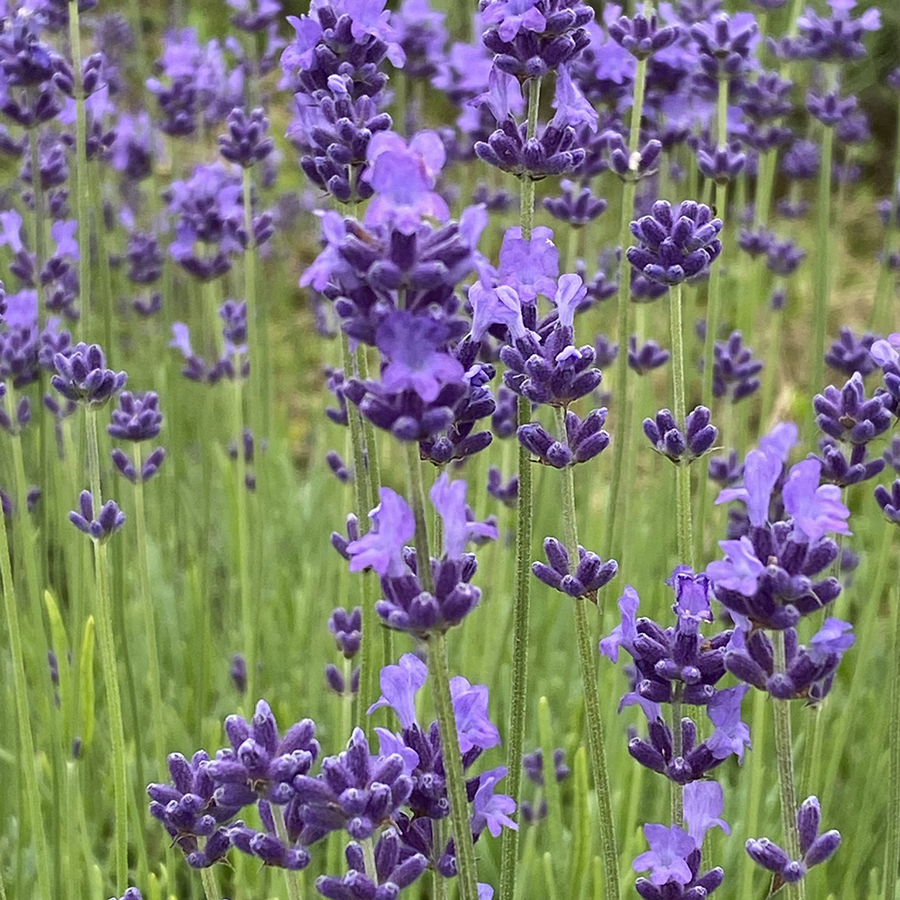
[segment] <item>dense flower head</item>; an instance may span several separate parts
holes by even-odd
[[[349,611],[339,607],[334,610],[328,622],[328,627],[334,638],[337,648],[346,659],[352,659],[358,652],[361,646],[362,612],[359,606]]]
[[[699,406],[688,414],[683,427],[676,422],[671,412],[667,409],[660,410],[654,418],[645,419],[643,425],[644,433],[653,446],[654,450],[677,464],[682,462],[688,464],[709,451],[715,442],[718,434],[717,428],[710,423],[710,411],[705,407]]]
[[[107,368],[105,354],[99,345],[79,343],[66,353],[57,353],[52,361],[57,372],[51,379],[52,386],[68,400],[84,404],[94,409],[104,406],[116,395],[121,392],[127,380],[127,375],[123,372],[115,372]]]
[[[828,435],[836,439],[854,444],[866,444],[885,432],[890,427],[892,419],[891,412],[885,405],[881,395],[877,394],[871,398],[867,398],[862,374],[857,369],[841,389],[829,384],[822,393],[815,396],[813,403],[818,427]]]
[[[428,0],[404,0],[392,15],[392,24],[397,34],[397,40],[405,55],[404,73],[411,78],[429,79],[438,74],[444,62],[448,35],[445,24],[446,13],[432,8]]]
[[[843,655],[855,643],[850,624],[834,618],[826,618],[820,631],[813,635],[808,645],[799,646],[795,629],[791,628],[784,631],[786,662],[784,672],[775,671],[772,642],[762,629],[736,628],[725,656],[725,665],[729,672],[747,684],[782,700],[804,699],[811,703],[819,703],[831,689],[834,677]]]
[[[700,64],[705,74],[712,78],[725,78],[732,79],[744,73],[750,64],[755,45],[758,41],[758,27],[754,15],[746,13],[730,17],[724,13],[720,13],[707,22],[700,22],[691,26],[690,33],[699,50]]]
[[[494,55],[494,67],[521,79],[538,78],[576,59],[590,41],[585,27],[593,20],[594,11],[581,0],[480,0],[481,22],[487,27],[482,36],[483,45]]]
[[[758,391],[761,381],[756,377],[762,370],[764,365],[762,361],[754,358],[752,350],[743,343],[743,335],[735,330],[725,342],[716,342],[714,348],[713,375],[713,395],[719,398],[728,397],[734,404]]]
[[[543,464],[559,468],[586,462],[594,458],[609,445],[609,435],[603,428],[606,418],[607,410],[602,408],[594,410],[582,419],[571,410],[567,411],[565,419],[566,433],[555,438],[538,423],[530,423],[520,426],[517,431],[518,441]]]
[[[848,455],[834,438],[827,436],[820,441],[822,472],[822,479],[840,487],[845,487],[865,481],[877,476],[885,468],[886,460],[878,457],[869,458],[867,445],[863,444],[853,444]]]
[[[660,141],[654,138],[650,139],[638,150],[633,154],[629,153],[625,138],[619,131],[607,130],[601,136],[606,149],[610,169],[623,181],[636,181],[648,178],[657,172],[661,154],[663,149]]]
[[[543,202],[544,207],[554,218],[567,223],[572,227],[582,227],[598,218],[607,209],[607,202],[603,199],[593,195],[589,186],[583,186],[576,196],[574,183],[564,179],[561,183],[562,194],[558,197],[545,198]]]
[[[670,358],[669,351],[660,347],[655,341],[650,340],[638,347],[636,335],[632,335],[629,339],[628,358],[629,367],[639,375],[643,375],[666,364]]]
[[[821,814],[819,800],[815,797],[808,797],[797,810],[796,818],[800,841],[800,859],[792,860],[786,851],[767,838],[749,839],[746,845],[747,852],[757,864],[775,874],[774,886],[775,891],[785,884],[793,884],[803,879],[811,867],[825,862],[836,852],[841,842],[841,834],[835,830],[819,834]]]
[[[648,17],[640,13],[631,18],[623,16],[609,26],[609,33],[613,40],[638,59],[645,59],[675,43],[681,35],[680,28],[672,25],[660,26],[655,12]]]
[[[274,140],[267,136],[269,123],[263,109],[257,108],[250,111],[249,116],[242,108],[235,108],[228,116],[226,123],[228,129],[227,133],[219,137],[219,151],[224,159],[248,168],[266,159],[274,149]]]
[[[159,409],[159,397],[154,391],[143,394],[134,394],[124,390],[119,396],[119,406],[111,412],[111,423],[108,427],[108,434],[117,439],[137,442],[151,439],[159,435],[163,415]]]
[[[105,542],[124,526],[126,517],[114,500],[108,500],[101,508],[96,519],[94,519],[94,504],[92,495],[90,491],[84,490],[79,497],[79,510],[69,512],[69,518],[74,526],[97,542]]]
[[[827,127],[835,127],[856,111],[858,102],[855,96],[842,97],[836,90],[821,96],[811,91],[807,97],[807,108],[811,115]]]
[[[555,538],[547,537],[544,541],[544,550],[547,564],[537,561],[532,564],[532,571],[539,580],[558,591],[571,597],[588,597],[596,603],[597,592],[614,578],[618,571],[618,563],[613,558],[605,562],[596,554],[579,546],[579,559],[577,565],[571,567],[569,553],[566,547]]]
[[[855,18],[851,18],[850,12],[856,4],[842,1],[831,3],[831,16],[822,16],[809,7],[797,20],[798,37],[786,45],[786,52],[791,58],[812,59],[822,62],[837,62],[861,58],[867,53],[864,43],[865,32],[877,31],[881,27],[880,12],[877,7],[871,7]]]
[[[721,251],[721,242],[717,239],[722,227],[721,219],[714,218],[709,206],[686,200],[674,209],[668,201],[657,201],[653,206],[651,214],[631,223],[631,231],[640,242],[640,246],[627,248],[628,260],[636,270],[651,280],[670,285],[703,275]]]
[[[888,488],[882,485],[878,485],[875,489],[875,499],[888,521],[896,525],[900,525],[900,479],[898,479]]]

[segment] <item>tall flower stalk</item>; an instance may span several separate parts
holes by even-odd
[[[617,900],[619,894],[618,856],[603,725],[594,650],[595,643],[587,613],[588,596],[574,597],[575,630],[584,690],[589,749],[598,805],[598,817],[604,876],[604,897],[608,900]],[[577,569],[580,558],[574,484],[574,466],[567,466],[562,471],[563,490],[562,505],[566,546],[572,573]],[[555,407],[557,431],[563,436],[566,432],[566,413],[563,407]]]
[[[631,268],[624,257],[625,249],[631,242],[631,222],[633,217],[637,182],[635,177],[627,177],[623,182],[619,234],[619,246],[623,255],[619,265],[617,303],[617,337],[619,348],[615,372],[614,408],[619,420],[617,426],[618,436],[613,448],[614,458],[607,513],[607,533],[610,552],[614,555],[619,548],[618,525],[627,518],[627,511],[623,507],[627,497],[623,492],[624,475],[632,441],[632,425],[631,406],[628,401],[628,343],[631,332]],[[647,59],[638,59],[634,82],[634,92],[628,146],[628,160],[634,160],[639,148],[641,119],[645,94]]]
[[[459,746],[459,737],[450,688],[450,675],[446,636],[443,631],[435,630],[428,637],[428,660],[436,714],[439,725],[458,868],[461,900],[478,900],[477,871],[469,819],[465,777]],[[416,572],[425,591],[430,593],[434,591],[425,507],[424,488],[417,443],[406,442],[406,457],[408,490],[415,523]]]
[[[827,126],[823,130],[822,154],[819,171],[816,206],[816,238],[817,254],[815,274],[815,301],[814,320],[815,326],[810,388],[818,390],[824,387],[825,352],[833,262],[831,248],[831,187],[834,141],[834,128]]]
[[[779,782],[783,839],[788,856],[793,860],[801,858],[799,837],[796,816],[797,805],[794,775],[792,731],[790,701],[776,698],[772,698],[775,730],[775,748]],[[772,643],[774,654],[774,673],[783,675],[786,669],[784,632],[776,629],[772,634]],[[805,880],[800,880],[787,886],[788,896],[794,900],[805,900],[806,894]]]
[[[889,733],[890,757],[890,784],[888,821],[889,825],[886,854],[884,881],[884,900],[897,900],[897,875],[900,864],[900,594],[895,589],[892,605],[891,698]]]
[[[529,653],[529,639],[533,502],[533,475],[528,448],[518,443],[518,468],[519,486],[516,510],[516,561],[513,624],[512,677],[510,709],[508,765],[509,791],[519,809],[521,802],[522,774],[520,762],[524,749]],[[499,900],[512,900],[516,891],[519,839],[519,830],[507,829],[502,834]],[[533,228],[535,195],[534,182],[527,174],[522,177],[520,197],[520,221],[523,241],[531,241]],[[536,132],[542,79],[536,78],[529,82],[527,135],[532,138]],[[532,414],[530,400],[520,396],[517,400],[517,422],[519,426],[530,423]]]

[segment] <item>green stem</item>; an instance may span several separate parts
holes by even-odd
[[[896,111],[897,124],[895,137],[893,178],[891,183],[889,219],[885,231],[883,246],[883,255],[870,322],[870,327],[882,333],[890,330],[890,286],[896,284],[896,277],[888,265],[890,255],[896,248],[898,205],[898,182],[900,182],[900,100],[898,100]]]
[[[78,231],[81,248],[79,263],[79,292],[81,300],[81,332],[86,342],[90,340],[91,330],[90,239],[89,188],[87,176],[86,137],[86,118],[82,74],[82,54],[78,2],[74,0],[69,0],[68,6],[69,18],[69,37],[73,63],[75,103],[76,107],[76,148],[75,171],[76,207],[78,222]]]
[[[206,900],[221,900],[221,896],[215,874],[212,868],[205,868],[200,870],[201,874],[201,880]]]
[[[628,401],[628,343],[631,331],[631,265],[626,258],[626,249],[631,241],[630,225],[634,212],[636,182],[629,178],[623,185],[619,232],[619,245],[621,253],[617,299],[617,332],[618,348],[614,384],[614,414],[618,419],[613,450],[614,457],[607,512],[607,539],[610,551],[614,556],[620,552],[617,525],[627,517],[627,492],[623,495],[624,474],[633,444],[632,423],[632,408]],[[634,159],[639,147],[640,129],[646,82],[647,60],[639,60],[635,76],[633,101],[629,135],[629,160]]]
[[[281,806],[273,803],[270,808],[275,827],[277,837],[285,847],[290,847],[291,843],[288,833]],[[302,900],[302,892],[298,872],[285,869],[284,874],[288,900]]]
[[[528,673],[532,529],[533,475],[528,451],[519,443],[518,452],[519,493],[517,504],[515,599],[513,609],[513,650],[508,765],[509,790],[518,810],[521,804],[521,789],[522,783],[521,760],[524,744]],[[518,865],[519,831],[504,828],[501,843],[501,862],[499,900],[513,900],[516,892]],[[523,179],[521,185],[521,201],[520,210],[522,237],[530,240],[533,227],[534,211],[534,183],[529,179]],[[528,135],[536,133],[541,79],[534,79],[529,96]],[[519,397],[517,403],[518,426],[531,422],[531,405],[527,399]]]
[[[671,287],[669,302],[669,311],[673,366],[674,412],[675,420],[679,427],[684,427],[686,416],[683,327],[683,295],[682,284]],[[693,556],[694,550],[692,528],[692,517],[690,491],[690,472],[687,465],[677,464],[676,470],[677,546],[679,563],[687,563],[693,567]]]
[[[459,876],[459,900],[478,900],[477,871],[469,819],[465,780],[456,723],[450,690],[450,678],[446,639],[444,633],[435,633],[429,639],[429,672],[431,676],[435,707],[439,725],[450,808],[450,816],[453,828]]]
[[[897,900],[898,867],[900,867],[900,592],[895,590],[892,607],[893,645],[891,655],[891,684],[889,737],[890,755],[890,786],[888,820],[888,834],[884,881],[884,900]],[[884,526],[893,530],[891,525]]]
[[[165,755],[160,673],[155,611],[149,573],[149,558],[146,531],[146,518],[143,480],[140,475],[143,461],[142,446],[139,442],[134,445],[135,468],[138,474],[134,487],[134,499],[140,594],[142,607],[144,612],[148,660],[148,669],[147,676],[150,684],[151,698],[151,714],[154,724],[154,762],[157,767],[161,765]]]
[[[375,859],[374,842],[371,837],[361,841],[364,858],[365,875],[376,885],[379,883]]]
[[[110,352],[113,347],[112,332],[114,321],[113,296],[111,274],[102,196],[99,164],[92,167],[93,177],[93,182],[91,190],[91,197],[95,204],[95,219],[98,263],[100,275],[104,345]]]
[[[830,252],[831,214],[831,175],[834,141],[834,129],[826,126],[823,138],[823,143],[818,182],[817,209],[817,249],[816,282],[815,331],[814,356],[811,369],[812,379],[810,386],[812,390],[819,391],[824,387],[825,381],[824,371],[825,365],[824,358],[831,282],[830,273],[834,263]]]
[[[796,821],[797,805],[794,776],[790,701],[773,698],[776,753],[780,790],[782,827],[783,832],[784,848],[790,859],[797,860],[801,858],[799,846],[799,835]],[[772,634],[772,641],[774,653],[774,670],[776,674],[784,674],[786,669],[784,632],[775,630]],[[787,885],[788,896],[794,900],[806,900],[805,882],[801,880],[795,884]]]
[[[0,572],[13,666],[13,681],[21,757],[19,767],[23,777],[28,819],[31,826],[39,893],[38,900],[51,900],[50,873],[51,869],[40,799],[37,763],[31,726],[32,710],[29,705],[23,646],[13,580],[5,516],[0,512]],[[17,515],[21,518],[28,516],[27,508],[19,507]]]
[[[417,442],[405,442],[409,501],[413,511],[415,522],[415,533],[414,540],[416,552],[416,563],[418,577],[425,591],[432,593],[434,588],[430,562],[430,553],[426,518],[425,513],[424,486]]]
[[[250,577],[249,539],[243,404],[243,381],[240,370],[241,360],[237,355],[234,361],[235,369],[233,407],[233,427],[236,437],[235,485],[237,556],[240,606],[243,628],[243,638],[247,675],[247,695],[252,700],[256,696],[253,689],[256,671],[257,611],[253,607]]]
[[[363,580],[361,664],[357,724],[365,730],[369,722],[366,711],[375,699],[375,667],[376,661],[374,651],[377,626],[374,608],[368,583],[372,578],[364,573]],[[372,509],[363,428],[361,415],[356,405],[348,402],[348,419],[354,467],[354,490],[355,510],[361,534],[366,534],[369,526],[368,512]],[[345,378],[353,378],[354,368],[348,337],[342,329],[340,336],[342,361]]]
[[[535,183],[530,176],[526,175],[521,178],[520,193],[520,210],[522,238],[530,241],[533,228],[535,197]],[[528,113],[526,139],[532,139],[536,134],[541,92],[541,78],[534,78],[529,81]]]
[[[682,709],[682,688],[679,682],[674,687],[671,708],[673,748],[673,758],[677,759],[683,756]],[[670,797],[673,823],[679,827],[683,826],[683,786],[670,782]]]
[[[594,643],[587,615],[587,597],[579,597],[574,600],[576,634],[581,665],[587,721],[589,747],[598,805],[601,847],[604,869],[604,895],[607,900],[616,900],[619,896],[618,861],[604,733],[593,648]],[[565,537],[570,569],[574,571],[580,558],[577,528],[573,467],[569,466],[562,470],[562,502]],[[555,409],[557,433],[565,433],[565,410],[559,407]]]

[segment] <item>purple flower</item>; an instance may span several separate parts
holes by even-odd
[[[710,603],[710,585],[708,577],[703,574],[694,574],[688,567],[678,567],[667,582],[675,590],[676,600],[672,608],[679,620],[679,630],[695,633],[699,630],[700,623],[714,621]]]
[[[891,486],[890,489],[882,485],[877,486],[874,493],[875,499],[888,521],[894,524],[900,525],[900,479],[896,479]],[[892,463],[900,472],[900,467],[894,463],[893,451],[885,451],[885,456],[890,458]],[[896,456],[900,460],[900,453]],[[900,439],[894,443],[900,443]]]
[[[810,638],[809,647],[809,657],[817,664],[825,663],[832,655],[836,654],[840,657],[855,643],[856,639],[854,635],[849,633],[853,627],[850,623],[834,618],[829,617],[824,620],[822,628]]]
[[[426,664],[413,654],[404,654],[397,665],[388,665],[381,670],[380,679],[382,694],[376,702],[366,711],[370,716],[377,708],[390,707],[394,709],[403,729],[410,728],[417,723],[415,699],[417,693],[425,683],[428,674]]]
[[[573,274],[564,274],[559,278],[557,290],[552,300],[558,312],[558,319],[561,325],[571,328],[573,326],[575,313],[585,299],[587,291],[580,276]]]
[[[403,557],[403,549],[406,543],[411,540],[415,532],[415,523],[412,511],[404,499],[390,488],[380,488],[380,503],[370,514],[372,529],[365,535],[346,546],[351,558],[350,570],[356,572],[371,567],[380,575],[396,577],[407,573],[407,567]]]
[[[570,126],[575,128],[584,125],[590,133],[596,133],[598,125],[598,115],[594,108],[573,80],[568,66],[561,66],[557,75],[556,90],[552,106],[557,110],[550,124],[560,129]]]
[[[727,488],[721,491],[716,500],[716,505],[737,500],[743,501],[746,505],[751,524],[757,527],[764,526],[768,519],[771,494],[782,472],[783,466],[782,460],[775,455],[758,448],[747,454],[744,467],[744,485],[738,488]]]
[[[731,688],[718,691],[706,707],[708,715],[716,730],[706,742],[710,751],[716,759],[724,759],[733,753],[737,756],[739,763],[743,761],[744,748],[751,746],[749,727],[741,719],[741,708],[744,697],[749,690],[749,685],[744,684]]]
[[[112,438],[137,442],[151,439],[159,435],[162,419],[162,414],[159,409],[158,395],[154,391],[136,395],[124,390],[119,397],[119,407],[111,412],[112,421],[107,430]]]
[[[614,663],[618,661],[619,648],[624,647],[633,657],[634,653],[634,641],[637,636],[636,623],[637,611],[639,607],[640,599],[635,589],[628,584],[618,601],[618,605],[621,615],[621,623],[615,627],[609,636],[601,640],[599,646],[600,653],[607,657]]]
[[[540,10],[536,8],[539,0],[489,0],[484,6],[482,13],[482,22],[487,25],[497,25],[498,34],[503,41],[510,42],[523,30],[542,33],[547,25],[546,19]]]
[[[522,318],[522,309],[518,294],[513,288],[506,285],[500,285],[494,288],[486,287],[482,281],[475,281],[468,290],[468,298],[473,308],[472,336],[474,341],[480,341],[493,325],[502,325],[508,328],[510,340],[514,341],[525,336],[526,331]]]
[[[126,517],[114,500],[108,500],[101,508],[97,519],[93,519],[94,513],[93,497],[90,492],[86,490],[79,495],[79,510],[69,512],[69,519],[79,530],[88,535],[95,541],[104,542],[123,527]]]
[[[127,375],[123,372],[115,372],[107,368],[105,355],[99,346],[79,343],[67,354],[57,353],[52,361],[57,372],[51,379],[52,386],[67,399],[76,402],[82,402],[95,409],[104,406],[114,396],[122,390],[127,380]]]
[[[443,223],[449,218],[449,210],[445,201],[434,190],[435,183],[446,158],[444,146],[436,132],[424,131],[415,135],[408,144],[395,132],[380,132],[373,136],[368,148],[367,159],[371,167],[364,176],[376,194],[366,210],[365,223],[370,226],[390,223],[403,234],[413,234],[423,217],[431,217]]]
[[[451,678],[450,687],[454,716],[457,725],[460,753],[465,754],[475,748],[487,750],[499,745],[501,741],[498,729],[490,720],[488,712],[489,700],[489,691],[486,685],[471,685],[462,675]]]
[[[820,485],[822,462],[815,458],[806,460],[792,467],[782,493],[786,512],[793,518],[795,535],[804,540],[815,542],[830,532],[847,535],[851,534],[847,524],[850,513],[841,501],[841,489],[835,485]]]
[[[398,310],[391,313],[379,327],[375,342],[388,361],[382,371],[382,386],[390,393],[413,389],[426,403],[434,401],[444,385],[461,383],[465,374],[462,366],[456,358],[438,349],[449,337],[448,327],[443,321]]]
[[[478,787],[473,802],[472,831],[477,835],[486,827],[492,837],[499,837],[503,827],[518,831],[518,824],[509,817],[516,809],[516,802],[510,796],[494,793],[497,783],[505,777],[508,770],[502,766],[479,775]]]
[[[719,827],[726,835],[730,835],[730,827],[721,817],[724,808],[723,789],[717,781],[696,781],[683,786],[683,797],[684,818],[688,826],[688,833],[694,842],[696,849],[701,850],[707,832],[714,827]]]
[[[657,201],[653,206],[652,215],[645,216],[631,223],[632,234],[641,242],[640,247],[630,247],[627,251],[628,260],[636,270],[651,280],[669,285],[680,284],[686,279],[697,277],[705,272],[721,251],[721,242],[717,239],[722,227],[722,221],[714,217],[709,207],[692,201],[684,201],[675,209],[666,201]]]
[[[79,244],[75,236],[78,229],[78,220],[63,221],[57,220],[51,226],[51,236],[57,246],[55,256],[61,258],[67,256],[76,261],[80,259]]]
[[[755,554],[752,542],[745,535],[738,540],[719,541],[719,546],[725,552],[727,559],[723,561],[713,561],[707,567],[706,573],[716,585],[749,596],[755,593],[760,576],[765,568]]]
[[[477,537],[496,540],[498,536],[497,528],[494,524],[471,521],[469,517],[469,509],[466,503],[467,484],[464,480],[450,481],[448,474],[444,472],[431,489],[429,495],[433,505],[443,521],[443,530],[444,552],[447,557],[453,558],[462,556],[470,539]]]
[[[548,297],[554,296],[557,289],[556,280],[559,274],[559,253],[553,242],[553,230],[545,226],[539,226],[533,229],[530,241],[522,239],[522,231],[520,227],[509,228],[505,233],[499,255],[498,276],[501,282],[515,289],[522,303],[533,303],[539,294]]]
[[[653,885],[661,886],[672,882],[683,885],[689,884],[694,877],[686,860],[695,849],[695,842],[685,831],[674,825],[670,827],[657,824],[646,824],[642,830],[651,849],[641,854],[633,861],[632,868],[638,872],[651,870],[650,880]]]

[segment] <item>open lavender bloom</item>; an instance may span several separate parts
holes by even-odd
[[[114,500],[108,500],[100,509],[98,517],[94,520],[94,503],[90,491],[84,490],[79,497],[79,510],[69,512],[69,519],[76,528],[88,535],[95,541],[104,542],[123,527],[126,517]]]
[[[534,455],[540,463],[558,468],[579,464],[594,458],[609,445],[609,435],[602,427],[606,420],[607,410],[603,408],[594,410],[583,419],[571,411],[567,411],[565,419],[566,428],[565,441],[554,439],[539,423],[532,423],[518,427],[517,435],[520,443]]]
[[[115,372],[107,368],[105,355],[99,346],[78,343],[67,354],[57,353],[53,360],[56,373],[51,379],[52,386],[68,400],[88,405],[92,409],[97,409],[105,405],[122,390],[127,380],[127,375],[123,372]]]
[[[717,867],[701,874],[702,848],[706,833],[713,827],[719,827],[728,835],[731,829],[722,818],[723,802],[721,786],[715,782],[698,782],[684,788],[684,816],[687,831],[675,825],[668,827],[656,824],[645,825],[643,830],[650,848],[635,859],[632,865],[635,871],[650,871],[650,878],[639,878],[635,884],[636,892],[645,900],[703,900],[720,886],[724,878],[723,870]]]
[[[395,900],[400,891],[414,882],[427,869],[428,861],[421,853],[410,853],[403,845],[396,829],[390,827],[380,837],[374,851],[376,881],[367,875],[363,850],[358,843],[352,842],[346,847],[345,856],[349,871],[344,877],[330,876],[320,876],[316,882],[316,888],[319,893],[330,900]]]
[[[636,270],[651,280],[669,285],[679,284],[688,279],[697,277],[705,273],[721,251],[721,242],[717,239],[722,227],[722,221],[714,217],[709,207],[692,201],[684,201],[675,209],[666,201],[657,201],[653,206],[652,215],[645,216],[631,223],[632,234],[641,242],[639,247],[630,247],[627,251],[628,260]]]
[[[293,779],[308,772],[319,751],[319,745],[315,738],[315,725],[309,718],[292,725],[282,737],[279,733],[276,720],[267,702],[261,699],[257,704],[253,719],[249,723],[239,715],[230,715],[225,722],[225,730],[231,744],[231,749],[221,750],[207,768],[209,776],[217,786],[216,798],[227,806],[244,807],[261,798],[280,805],[287,804],[292,797],[291,783]]]
[[[892,420],[891,413],[885,406],[881,396],[877,394],[867,400],[863,376],[857,370],[841,389],[829,384],[821,394],[816,395],[813,402],[817,424],[825,433],[838,440],[865,445],[889,428]]]
[[[239,812],[240,806],[228,805],[224,797],[219,796],[215,784],[208,771],[209,757],[205,751],[197,751],[189,762],[182,754],[174,753],[168,757],[168,767],[172,780],[171,784],[154,783],[147,786],[151,815],[162,823],[173,842],[185,855],[187,863],[194,868],[207,868],[222,859],[230,848],[231,843],[227,830],[221,827]]]
[[[725,342],[716,342],[714,349],[713,393],[716,398],[729,397],[733,404],[750,396],[758,390],[761,381],[756,377],[762,370],[764,365],[762,361],[754,359],[752,350],[743,343],[743,335],[735,330]]]
[[[821,812],[818,799],[813,796],[803,802],[797,812],[797,823],[799,831],[801,859],[792,860],[784,849],[767,838],[749,839],[746,845],[747,852],[757,864],[775,874],[773,892],[785,884],[793,884],[804,878],[811,867],[825,862],[836,852],[841,842],[841,834],[834,829],[819,835]]]
[[[644,420],[643,426],[645,434],[655,450],[676,464],[689,464],[709,451],[714,443],[718,434],[717,428],[710,423],[710,412],[706,407],[700,406],[687,415],[683,432],[669,410],[665,409],[658,412],[654,419],[648,418]]]
[[[819,632],[812,637],[808,646],[798,646],[796,631],[792,628],[785,631],[786,671],[778,674],[774,669],[774,651],[769,638],[762,629],[750,630],[744,626],[736,628],[725,655],[725,665],[728,671],[747,684],[783,700],[802,698],[811,703],[820,702],[831,689],[835,673],[845,652],[855,641],[850,624],[834,618],[827,618]]]
[[[351,571],[360,571],[370,567],[380,575],[384,596],[376,605],[376,610],[388,627],[425,636],[433,630],[444,631],[460,622],[480,603],[481,591],[469,583],[478,566],[474,554],[465,553],[466,544],[474,537],[497,538],[497,530],[493,524],[473,522],[465,501],[466,483],[462,480],[451,482],[445,472],[432,488],[430,497],[444,524],[444,553],[441,559],[430,559],[434,593],[425,592],[418,574],[418,566],[423,563],[406,544],[413,537],[415,526],[412,511],[403,499],[391,489],[381,488],[381,503],[369,514],[374,526],[367,534],[347,545]]]
[[[511,111],[511,104],[519,99],[520,87],[515,78],[495,67],[490,74],[488,92],[473,99],[470,103],[476,107],[487,107],[498,126],[485,141],[476,141],[474,149],[478,159],[520,178],[540,179],[577,172],[585,161],[586,151],[579,146],[576,126],[587,123],[591,127],[596,128],[596,114],[566,70],[561,68],[557,82],[556,115],[535,134],[529,138],[527,122],[519,123]]]
[[[487,28],[482,37],[483,44],[494,56],[494,66],[501,71],[523,80],[542,76],[574,60],[590,42],[585,27],[593,20],[594,11],[581,0],[527,0],[523,3],[518,0],[480,0],[481,21]]]
[[[579,561],[573,570],[570,565],[570,557],[566,547],[553,537],[546,537],[544,541],[544,551],[549,565],[538,561],[532,563],[532,571],[538,579],[553,589],[572,597],[586,597],[597,603],[597,592],[614,578],[618,571],[618,563],[613,558],[605,562],[597,555],[579,546]]]
[[[890,488],[880,485],[876,487],[874,494],[876,501],[883,512],[888,521],[896,525],[900,525],[900,479],[894,481]]]

